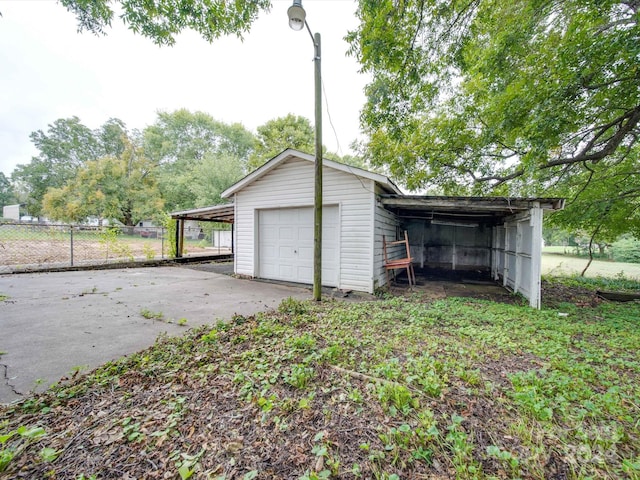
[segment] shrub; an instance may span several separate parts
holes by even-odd
[[[623,236],[612,244],[612,254],[615,261],[634,263],[640,263],[640,240],[634,238],[630,236]]]

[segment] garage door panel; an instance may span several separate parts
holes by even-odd
[[[297,271],[297,275],[300,283],[311,283],[313,280],[313,268],[311,267],[306,267],[300,266]]]
[[[313,283],[314,220],[313,208],[305,207],[273,210],[264,210],[259,212],[258,239],[258,273],[260,277],[273,279],[305,283]],[[324,285],[337,286],[338,280],[339,242],[338,206],[323,208],[323,259],[322,276]]]
[[[283,240],[288,240],[292,241],[295,239],[293,229],[292,227],[284,227],[280,226],[279,228],[278,226],[278,239],[282,241]]]
[[[313,245],[314,235],[314,227],[307,227],[303,226],[298,229],[298,240],[307,244]]]
[[[277,249],[278,253],[278,258],[285,261],[292,260],[296,259],[295,249],[291,246],[282,246],[282,245]],[[271,250],[275,252],[275,249]],[[270,251],[267,251],[267,255],[268,253]]]

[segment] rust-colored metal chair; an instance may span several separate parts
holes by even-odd
[[[383,244],[384,264],[387,280],[387,284],[391,286],[389,272],[390,270],[394,271],[397,269],[406,269],[408,278],[409,286],[415,286],[416,282],[415,273],[410,254],[410,250],[407,231],[404,231],[404,239],[387,242],[385,236],[383,236]],[[398,246],[396,245],[403,245],[404,247],[403,257],[399,258],[389,258],[388,247]]]

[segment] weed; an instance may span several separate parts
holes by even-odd
[[[145,436],[140,430],[141,422],[134,422],[132,417],[127,417],[121,421],[121,425],[123,428],[123,435],[128,441],[133,442],[141,441]]]
[[[297,300],[291,297],[288,297],[281,302],[277,310],[281,313],[296,316],[302,315],[308,312],[308,306],[305,301]]]
[[[399,411],[406,415],[412,408],[416,408],[419,404],[418,400],[413,398],[409,389],[402,385],[394,383],[382,383],[377,387],[378,397],[382,404],[388,408],[389,412],[393,415],[398,411]]]
[[[108,260],[110,256],[117,258],[126,258],[132,262],[134,259],[133,254],[129,245],[125,243],[118,242],[117,238],[120,233],[119,228],[106,228],[99,234],[99,242],[105,254],[105,259]]]
[[[289,374],[284,374],[284,379],[286,383],[296,388],[300,389],[304,389],[309,384],[310,380],[314,377],[315,373],[313,368],[298,364],[292,366]]]
[[[153,247],[150,243],[144,243],[143,246],[143,252],[147,260],[152,260],[155,258],[156,252],[155,254],[155,250]]]
[[[507,465],[511,471],[513,476],[517,476],[517,471],[518,473],[520,463],[517,457],[510,452],[499,447],[494,445],[489,445],[486,449],[488,455],[497,459]]]
[[[161,312],[154,312],[150,310],[145,308],[140,311],[141,316],[147,319],[163,320],[165,315]]]
[[[447,427],[448,433],[445,438],[449,449],[452,454],[452,462],[458,475],[462,477],[467,477],[477,475],[480,471],[479,465],[472,458],[473,446],[469,439],[468,435],[462,426],[464,418],[454,413],[451,417],[451,424]]]
[[[3,434],[1,433],[3,428],[6,427],[6,423],[0,423],[0,472],[5,471],[12,460],[23,452],[31,444],[41,439],[46,436],[45,430],[41,427],[33,427],[29,428],[25,426],[21,426],[16,429]],[[53,456],[48,451],[44,451],[44,456],[41,450],[41,459],[46,461]],[[17,437],[18,441],[11,441]]]

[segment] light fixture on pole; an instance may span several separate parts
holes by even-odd
[[[319,33],[312,34],[306,19],[306,14],[300,0],[293,0],[293,4],[288,8],[289,26],[294,30],[299,31],[306,27],[314,45],[314,56],[315,112],[315,151],[314,174],[314,265],[313,300],[321,301],[322,240],[322,173],[323,163],[322,140],[321,69],[321,38]]]

